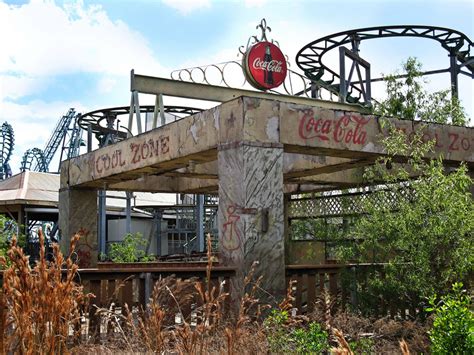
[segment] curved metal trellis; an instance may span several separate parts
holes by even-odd
[[[12,173],[9,163],[14,147],[14,132],[12,127],[9,123],[5,122],[1,125],[0,148],[0,180],[10,177]]]
[[[418,37],[430,39],[438,41],[444,49],[448,51],[451,58],[451,68],[432,71],[423,74],[433,74],[451,71],[451,83],[453,87],[453,91],[457,89],[457,80],[455,78],[459,72],[474,78],[474,58],[471,54],[471,50],[474,46],[474,43],[465,35],[458,31],[446,28],[430,26],[410,25],[401,25],[397,26],[383,26],[357,29],[341,32],[323,37],[312,42],[303,47],[297,54],[296,59],[298,67],[302,69],[307,77],[322,84],[331,85],[335,88],[339,85],[340,79],[339,75],[322,63],[322,58],[328,51],[346,44],[351,44],[353,52],[358,53],[360,41],[378,38],[401,37]],[[470,71],[470,73],[462,71],[464,67]],[[351,88],[357,90],[357,86],[351,85]],[[371,79],[372,83],[381,79]],[[460,62],[460,65],[456,65],[456,60]]]
[[[107,139],[115,142],[126,138],[128,131],[125,126],[121,126],[118,117],[122,115],[130,115],[130,106],[124,106],[122,107],[105,108],[93,111],[83,114],[78,118],[77,123],[80,128],[86,131],[90,130],[91,133],[94,134],[101,144]],[[198,108],[182,106],[164,106],[164,112],[170,114],[174,115],[177,119],[198,113],[204,110]],[[153,113],[156,107],[152,105],[145,105],[140,107],[140,113]]]
[[[20,171],[23,172],[27,170],[32,170],[32,165],[35,160],[36,162],[34,171],[43,172],[48,172],[48,165],[42,150],[38,148],[33,148],[27,150],[23,156],[21,163]]]
[[[221,63],[180,69],[171,72],[171,79],[176,80],[208,85],[223,86],[231,88],[245,88],[251,90],[255,90],[247,81],[243,73],[242,64],[237,61],[229,61]],[[288,68],[288,75],[281,87],[267,91],[277,94],[281,94],[295,96],[303,96],[334,101],[338,101],[338,92],[324,85],[317,85],[310,79]]]

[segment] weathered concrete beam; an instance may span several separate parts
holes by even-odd
[[[172,193],[177,192],[188,193],[197,193],[197,191],[204,191],[217,192],[218,185],[218,181],[214,179],[198,179],[182,177],[151,176],[145,176],[136,180],[132,180],[114,183],[107,186],[108,190],[132,191],[139,192],[151,192]]]
[[[144,175],[170,171],[188,166],[190,161],[199,163],[212,161],[217,159],[217,146],[219,142],[231,143],[242,139],[243,125],[242,99],[238,99],[228,103],[224,106],[209,110],[174,122],[145,133],[72,159],[62,164],[61,175],[61,187],[74,186],[92,186],[96,180],[105,183],[133,179]]]
[[[297,105],[280,102],[280,140],[285,146],[285,151],[295,153],[324,155],[358,159],[373,156],[383,155],[386,153],[380,138],[388,134],[387,124],[382,128],[382,119],[378,117],[343,111],[321,109],[305,105]],[[474,164],[474,128],[391,119],[384,119],[390,121],[394,126],[405,134],[408,141],[419,129],[423,134],[423,140],[436,140],[433,157],[442,155],[447,163],[458,163],[465,160],[470,165]]]
[[[296,96],[273,94],[259,91],[230,88],[226,87],[180,81],[137,74],[132,70],[131,75],[131,91],[137,91],[140,93],[170,96],[219,102],[225,102],[233,100],[240,97],[255,97],[260,99],[275,100],[281,100],[288,102],[313,105],[319,107],[356,111],[363,112],[368,110],[359,105],[314,99],[302,96]]]

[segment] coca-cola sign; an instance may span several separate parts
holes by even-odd
[[[244,72],[249,83],[258,89],[265,90],[275,88],[282,84],[286,78],[287,68],[286,60],[280,49],[274,44],[270,42],[265,41],[259,42],[247,50],[243,60],[243,66]]]

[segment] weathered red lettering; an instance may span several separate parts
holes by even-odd
[[[455,151],[459,150],[459,146],[457,142],[459,138],[459,135],[455,133],[449,133],[450,144],[448,150]]]

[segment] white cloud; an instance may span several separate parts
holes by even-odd
[[[210,0],[162,0],[162,2],[166,5],[175,9],[183,15],[187,15],[196,10],[203,8],[210,8],[211,4]]]
[[[261,7],[267,3],[269,1],[267,0],[245,0],[245,6],[250,8],[253,7]]]
[[[53,132],[55,127],[61,116],[67,112],[68,108],[72,107],[76,109],[76,112],[87,112],[88,109],[76,101],[67,102],[63,101],[46,102],[39,100],[35,100],[24,104],[19,104],[8,101],[0,102],[0,124],[7,121],[11,124],[14,131],[15,142],[14,149],[10,164],[14,173],[19,171],[21,159],[26,150],[35,147],[43,149],[45,144]]]
[[[152,49],[143,35],[135,31],[122,21],[112,20],[100,6],[85,5],[82,1],[69,2],[61,6],[47,0],[35,0],[23,5],[8,5],[0,0],[0,33],[6,35],[0,37],[0,122],[8,121],[12,125],[15,133],[15,147],[11,163],[14,172],[18,171],[22,155],[27,149],[35,147],[43,148],[59,119],[71,107],[75,107],[78,112],[86,112],[98,107],[85,107],[77,101],[60,101],[61,92],[50,101],[27,99],[37,97],[51,84],[60,82],[62,76],[84,73],[94,74],[89,93],[98,93],[92,100],[95,105],[110,106],[128,104],[129,74],[133,67],[140,73],[162,76],[168,73],[156,60]],[[84,96],[78,93],[77,100]]]
[[[96,73],[102,75],[121,75],[128,76],[130,69],[134,67],[138,71],[163,75],[165,71],[156,60],[147,40],[139,33],[131,29],[123,21],[113,21],[100,6],[87,6],[81,1],[61,7],[50,1],[34,1],[25,5],[19,6],[10,5],[0,2],[0,33],[9,34],[1,37],[0,74],[3,74],[3,81],[15,81],[14,77],[21,77],[23,89],[28,94],[41,78],[80,72]],[[21,97],[18,87],[11,88],[3,83],[3,97]]]

